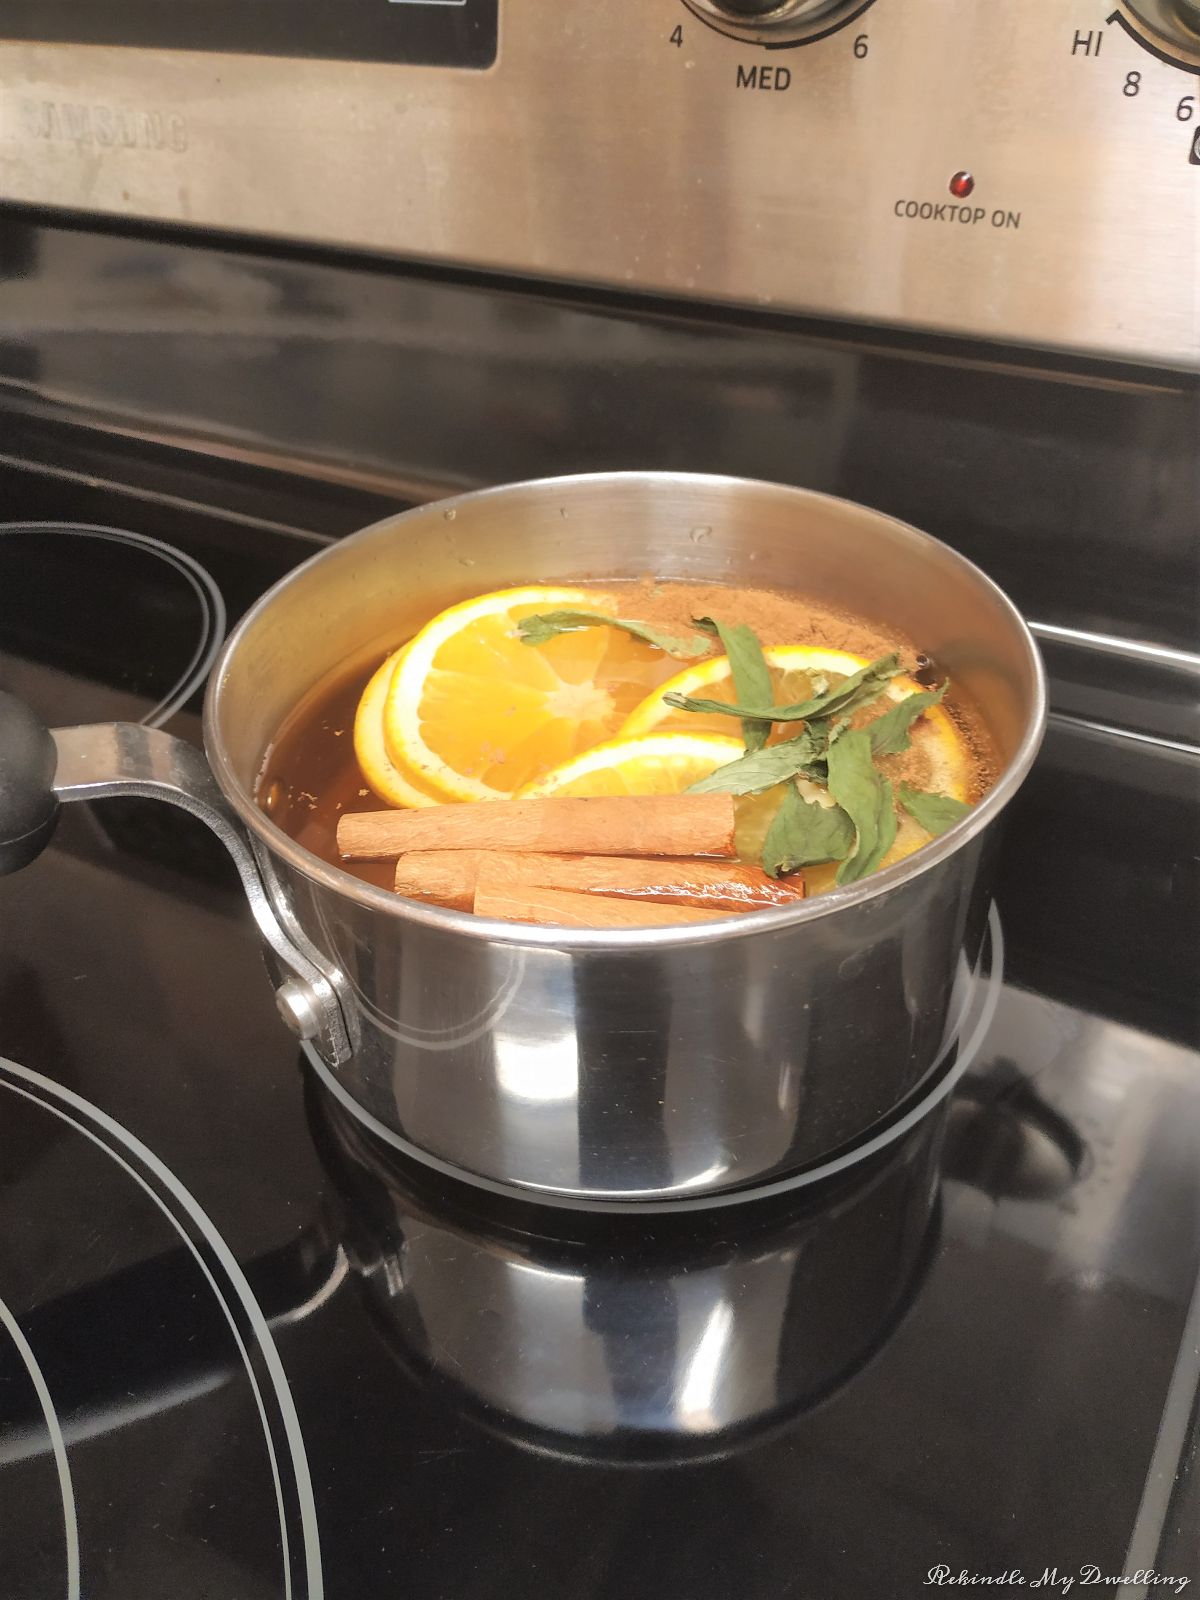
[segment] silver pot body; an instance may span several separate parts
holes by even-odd
[[[599,474],[505,486],[407,512],[334,545],[268,592],[238,626],[212,676],[205,717],[206,753],[227,800],[252,832],[276,910],[335,969],[348,1010],[353,1052],[335,1074],[357,1110],[406,1146],[469,1178],[543,1194],[603,1202],[681,1199],[778,1178],[859,1137],[918,1085],[945,1046],[963,954],[972,965],[984,930],[997,818],[1032,764],[1044,725],[1044,687],[1036,646],[1011,604],[977,569],[927,535],[857,505],[777,485],[691,474]],[[524,928],[418,905],[361,883],[303,851],[257,808],[253,790],[272,738],[306,691],[349,660],[379,658],[446,605],[474,593],[521,583],[626,579],[650,572],[664,578],[786,588],[894,625],[929,653],[983,713],[1004,765],[999,781],[965,821],[905,863],[796,908],[681,929],[594,931]]]

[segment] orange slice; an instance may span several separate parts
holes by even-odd
[[[517,624],[524,616],[562,609],[616,610],[611,597],[593,590],[531,586],[483,595],[445,610],[416,635],[397,662],[386,696],[383,724],[387,755],[407,783],[449,801],[483,800],[511,795],[584,750],[613,737],[631,711],[655,685],[670,675],[674,662],[661,651],[612,627],[596,626],[562,634],[539,646],[521,640]]]
[[[612,740],[573,757],[521,790],[520,797],[678,794],[719,767],[737,759],[745,752],[741,739],[719,734],[694,734],[675,732]]]
[[[693,713],[666,705],[663,696],[669,692],[733,703],[734,697],[729,657],[723,655],[699,661],[664,683],[635,708],[620,730],[621,737],[666,731],[715,732],[727,733],[739,729],[735,720],[717,713]],[[971,799],[971,762],[966,742],[954,719],[941,705],[927,709],[909,730],[913,752],[901,758],[884,757],[880,768],[888,774],[890,762],[904,760],[907,779],[917,787],[967,801]],[[777,704],[795,703],[814,694],[814,677],[823,676],[830,686],[869,665],[867,658],[852,653],[812,646],[788,645],[767,648],[764,653],[773,680]],[[865,725],[889,705],[921,689],[912,677],[901,675],[891,679],[882,697],[853,718],[856,725]],[[798,725],[780,725],[772,731],[771,744],[793,735]],[[920,843],[925,841],[924,831],[917,829]]]
[[[620,731],[623,736],[662,731],[713,732],[726,735],[738,732],[738,723],[717,713],[693,713],[668,706],[662,698],[666,692],[733,703],[735,698],[728,655],[720,654],[702,660],[677,673],[635,708]],[[849,653],[809,646],[788,645],[765,648],[764,654],[773,682],[777,704],[795,703],[813,696],[815,675],[824,675],[831,683],[861,669],[868,661]],[[794,730],[776,729],[772,742]]]
[[[404,775],[394,764],[388,755],[384,738],[384,709],[393,673],[407,646],[390,654],[372,676],[360,698],[356,713],[353,734],[355,755],[364,779],[379,798],[392,806],[410,808],[427,807],[439,803],[435,797]]]

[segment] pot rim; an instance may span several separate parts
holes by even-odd
[[[252,604],[227,639],[209,677],[203,716],[204,747],[217,782],[243,824],[280,859],[323,888],[357,902],[366,909],[452,935],[524,948],[551,947],[568,951],[631,951],[707,945],[818,921],[844,909],[877,900],[926,873],[957,852],[994,822],[1025,780],[1043,740],[1047,716],[1046,679],[1039,649],[1023,617],[1004,591],[972,561],[928,533],[872,507],[859,508],[892,525],[920,544],[949,555],[1000,604],[1024,645],[1033,681],[1033,709],[1017,751],[989,790],[962,820],[903,860],[852,885],[832,889],[792,907],[733,914],[719,921],[660,928],[592,929],[523,925],[419,903],[365,882],[309,852],[269,818],[241,784],[217,732],[222,688],[245,636],[290,583],[345,543],[342,539],[287,573]],[[635,470],[562,475],[493,486],[431,502],[385,517],[347,537],[350,541],[425,512],[432,503],[445,510],[535,487],[642,482],[660,485],[703,482],[732,489],[765,488],[821,504],[859,504],[834,495],[765,480],[722,474]]]

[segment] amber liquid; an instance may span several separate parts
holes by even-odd
[[[395,873],[392,862],[342,862],[336,847],[336,827],[343,812],[378,810],[383,806],[361,775],[354,756],[353,735],[356,707],[369,679],[388,653],[406,641],[400,639],[372,659],[329,675],[314,687],[285,723],[267,755],[256,791],[258,803],[279,827],[317,857],[379,887],[390,888]],[[619,613],[687,634],[691,616],[715,615],[723,620],[748,622],[764,643],[818,644],[874,659],[897,649],[905,666],[923,682],[942,681],[936,665],[911,641],[871,623],[793,595],[760,590],[646,581],[637,584],[596,586],[599,594],[620,594]],[[995,770],[995,759],[978,714],[953,696],[946,702],[972,753],[974,799],[987,789]],[[742,853],[756,862],[761,843],[763,796],[742,805],[746,837],[757,842]],[[664,657],[664,677],[672,675],[685,665]],[[811,878],[809,893],[826,887],[819,868]],[[888,759],[895,767],[894,777],[907,776],[903,757]]]
[[[336,847],[336,827],[342,812],[378,809],[383,805],[364,782],[353,753],[353,730],[356,707],[367,682],[384,657],[385,652],[367,667],[338,673],[322,681],[294,711],[269,752],[257,789],[258,804],[283,831],[320,859],[342,867],[363,881],[390,889],[395,873],[393,862],[342,862]]]

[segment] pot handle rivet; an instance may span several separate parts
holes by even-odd
[[[275,992],[275,1002],[281,1018],[292,1033],[301,1041],[313,1040],[321,1031],[322,1020],[319,1000],[310,986],[301,980],[290,978],[283,982]]]

